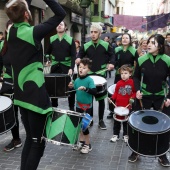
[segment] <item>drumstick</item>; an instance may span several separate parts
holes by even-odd
[[[141,70],[141,77],[140,88],[140,92],[142,92],[142,87],[144,74],[145,69],[143,67]],[[143,107],[142,99],[139,99],[140,105],[143,111],[144,108]]]
[[[79,89],[74,89],[76,90],[66,91],[65,93],[73,92]]]
[[[167,88],[166,81],[165,83],[163,80],[162,85],[164,88],[164,97],[163,101],[161,105],[160,111],[162,111],[164,107],[165,102],[167,99]]]
[[[108,100],[116,107],[117,107],[112,100],[108,97]]]
[[[130,98],[129,103],[125,108],[129,107],[128,106],[133,104],[134,103],[134,99]]]
[[[106,69],[102,70],[98,72],[95,73],[98,74],[99,74],[108,70],[109,69]]]

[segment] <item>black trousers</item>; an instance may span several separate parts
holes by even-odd
[[[113,130],[114,135],[118,135],[119,136],[121,128],[121,122],[118,121],[114,119],[114,123]],[[123,125],[123,136],[127,135],[127,121],[126,121],[122,123]]]
[[[21,158],[21,170],[36,170],[39,164],[40,160],[43,155],[45,147],[45,141],[40,139],[42,137],[47,115],[43,115],[23,108],[20,108],[21,118],[25,128],[26,134],[26,138],[24,146],[22,151]]]

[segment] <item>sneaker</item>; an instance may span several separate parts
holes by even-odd
[[[78,142],[77,145],[76,145],[71,149],[75,150],[79,150],[82,149],[83,145],[84,147],[85,142],[84,141],[82,142]]]
[[[103,120],[100,120],[99,123],[99,125],[98,125],[100,129],[105,130],[107,129],[105,124]]]
[[[159,163],[163,166],[166,167],[170,167],[170,163],[166,156],[167,155],[162,155],[164,156],[160,156],[158,159]]]
[[[129,136],[125,135],[123,137],[124,142],[127,143],[128,141],[128,137]]]
[[[85,144],[80,151],[80,152],[85,154],[91,152],[89,151],[93,151],[92,150],[91,144],[87,145]]]
[[[18,140],[11,140],[11,141],[6,147],[5,145],[4,151],[10,151],[16,148],[18,148],[22,146],[22,143],[20,139]]]
[[[111,142],[115,142],[119,140],[119,139],[118,135],[113,135],[113,136],[110,140]]]
[[[113,113],[111,111],[107,117],[107,119],[113,119]]]
[[[138,158],[138,154],[134,153],[136,152],[131,152],[133,153],[128,157],[128,161],[131,162],[136,162]]]

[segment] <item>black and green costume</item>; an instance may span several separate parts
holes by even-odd
[[[50,55],[50,58],[52,62],[52,66],[51,71],[53,73],[62,73],[67,74],[69,69],[71,69],[73,70],[74,68],[76,56],[76,50],[75,43],[72,37],[71,37],[65,33],[62,37],[61,40],[58,34],[57,34],[51,37],[50,38],[50,45],[46,53]]]
[[[147,54],[139,58],[135,69],[134,75],[134,79],[135,87],[136,91],[141,90],[142,94],[143,92],[142,102],[143,100],[143,105],[145,109],[149,109],[153,106],[155,110],[160,110],[162,102],[164,101],[164,89],[166,82],[167,77],[170,75],[170,57],[164,54],[163,55],[159,54],[156,56],[152,56],[151,54]],[[142,89],[140,83],[142,74],[143,74],[143,78]],[[136,109],[141,109],[139,105],[138,104]],[[165,110],[169,109],[169,106],[168,108],[164,107]],[[169,97],[169,93],[167,95],[168,99]],[[170,115],[170,111],[168,114]]]
[[[44,80],[42,59],[43,61],[43,51],[42,49],[41,40],[51,31],[64,19],[65,13],[61,7],[55,2],[51,0],[45,0],[55,14],[54,16],[49,19],[45,22],[36,26],[32,26],[25,22],[18,23],[14,23],[10,30],[8,38],[8,46],[10,59],[13,70],[14,87],[14,91],[15,95],[14,104],[24,108],[41,114],[45,114],[53,110],[52,109],[49,97],[46,91]]]
[[[134,47],[130,46],[126,49],[126,51],[123,50],[123,46],[119,46],[115,48],[115,65],[116,71],[115,80],[115,84],[120,80],[121,80],[120,74],[119,74],[118,70],[122,65],[127,64],[132,66],[133,68],[134,66],[134,62],[137,61],[137,60],[139,56],[136,49]]]

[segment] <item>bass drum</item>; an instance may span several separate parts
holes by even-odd
[[[164,155],[169,149],[169,145],[170,125],[170,118],[166,115],[164,113],[153,110],[141,110],[131,114],[128,120],[128,134],[129,138],[128,143],[129,148],[140,155],[152,157]]]
[[[108,87],[108,96],[109,98],[114,94],[115,90],[116,84],[114,84]],[[108,100],[108,109],[110,112],[114,113],[114,107],[112,103],[111,102],[110,104]]]

